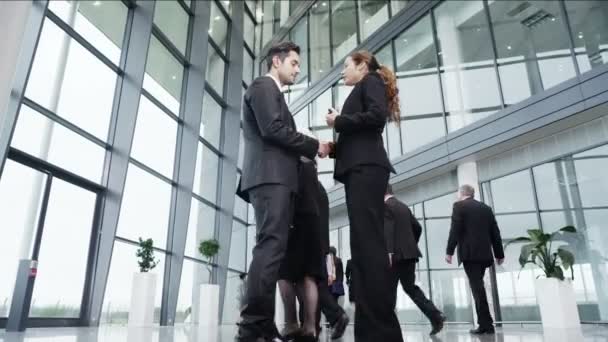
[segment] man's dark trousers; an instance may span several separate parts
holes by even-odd
[[[472,293],[474,298],[476,311],[478,316],[478,325],[482,328],[493,328],[493,320],[490,311],[483,280],[487,264],[478,262],[463,262],[465,272],[468,278]]]
[[[394,265],[397,277],[396,281],[400,282],[404,291],[424,314],[431,322],[437,321],[440,317],[441,313],[429,299],[425,295],[421,289],[415,284],[416,260],[399,260]]]
[[[241,312],[242,320],[240,324],[244,326],[258,327],[268,332],[268,327],[274,325],[275,297],[276,284],[279,274],[279,268],[286,251],[289,226],[291,224],[295,195],[287,186],[276,184],[261,185],[249,190],[250,201],[254,209],[257,226],[257,242],[253,250],[252,259],[247,278],[248,284],[245,304]]]

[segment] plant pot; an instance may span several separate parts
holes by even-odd
[[[155,301],[157,274],[154,274],[145,272],[141,273],[134,273],[131,295],[131,300],[128,319],[128,325],[132,327],[137,326],[153,326]]]
[[[536,280],[535,285],[537,301],[539,306],[542,321],[543,329],[580,329],[580,320],[574,292],[571,280],[566,280],[562,281],[555,278],[541,278]]]
[[[219,326],[219,285],[213,284],[201,284],[200,287],[199,303],[198,322],[200,326]]]

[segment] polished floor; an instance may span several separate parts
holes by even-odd
[[[132,329],[122,326],[103,326],[99,328],[48,328],[30,329],[23,333],[10,333],[0,330],[0,342],[129,342],[221,342],[234,341],[235,326],[223,326],[213,329],[205,329],[193,326],[158,327],[150,328]],[[600,326],[584,325],[582,331],[574,331],[555,330],[543,332],[540,326],[507,326],[497,329],[496,335],[473,336],[468,333],[469,327],[462,325],[449,325],[436,337],[430,338],[428,334],[429,326],[409,326],[402,326],[404,340],[408,342],[435,341],[474,342],[472,341],[487,342],[591,342],[608,341],[608,327]],[[342,339],[336,342],[350,342],[354,341],[352,324]],[[326,334],[322,334],[320,341],[331,341]]]

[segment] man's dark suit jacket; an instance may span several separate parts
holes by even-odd
[[[298,191],[298,167],[300,155],[313,160],[317,153],[319,144],[317,140],[297,132],[295,123],[285,102],[284,97],[271,77],[262,76],[255,79],[247,90],[244,96],[243,113],[244,157],[241,178],[238,191],[239,196],[248,201],[247,191],[262,184],[281,184],[286,186],[295,193]]]
[[[418,247],[418,243],[423,229],[406,204],[391,196],[385,203],[384,226],[385,238],[388,252],[393,253],[393,260],[416,260],[422,256]]]
[[[335,154],[336,160],[334,178],[344,183],[344,176],[352,167],[365,164],[381,166],[392,172],[395,172],[387,156],[382,137],[383,131],[389,116],[388,103],[386,96],[386,90],[384,82],[377,72],[369,72],[361,81],[357,83],[343,104],[342,111],[335,121],[334,130],[340,134],[335,146]]]
[[[451,225],[446,252],[447,255],[453,255],[456,247],[458,246],[458,255],[459,263],[466,262],[475,262],[482,263],[488,266],[492,265],[494,257],[500,259],[504,258],[504,252],[500,232],[492,209],[487,205],[472,198],[468,198],[454,203],[453,208]]]

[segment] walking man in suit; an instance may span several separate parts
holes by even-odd
[[[492,208],[474,199],[475,190],[472,186],[464,184],[459,189],[459,201],[455,202],[453,206],[451,225],[446,252],[446,262],[451,264],[455,248],[458,246],[458,261],[463,264],[473,294],[479,327],[470,331],[473,334],[491,334],[495,332],[483,280],[486,268],[492,266],[494,257],[498,266],[504,262],[504,252],[500,232]]]
[[[285,254],[289,227],[293,218],[295,195],[298,189],[298,167],[301,155],[313,160],[318,155],[324,158],[329,152],[329,146],[298,132],[281,90],[283,86],[293,84],[300,71],[299,47],[291,42],[283,42],[271,47],[266,58],[269,73],[254,80],[244,95],[243,111],[244,161],[238,194],[253,205],[257,226],[257,237],[249,270],[245,302],[242,308],[237,341],[243,342],[274,341],[281,337],[274,322],[275,292],[280,264]]]
[[[394,288],[396,294],[397,286],[397,282],[400,281],[404,291],[412,300],[431,322],[432,328],[430,335],[434,335],[442,330],[446,318],[426,296],[423,292],[415,283],[416,264],[422,255],[418,247],[418,243],[423,229],[406,204],[398,200],[393,193],[392,187],[388,185],[385,196],[384,233],[391,266],[396,273]]]

